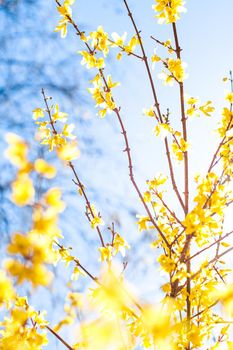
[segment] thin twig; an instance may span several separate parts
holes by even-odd
[[[95,217],[94,213],[88,198],[83,185],[80,180],[74,166],[72,162],[70,162],[72,161],[68,162],[68,165],[71,169],[74,175],[77,182],[78,186],[84,197],[86,202],[86,205],[89,211],[93,219]],[[100,230],[99,226],[96,226],[96,229],[98,233],[102,246],[104,247],[105,245],[102,234]]]
[[[153,36],[152,35],[150,36],[152,40],[153,40],[157,43],[164,47],[169,49],[170,50],[175,51],[173,52],[177,51],[170,45],[166,45],[165,42],[161,41],[157,39]]]
[[[85,199],[86,203],[86,205],[93,219],[95,216],[90,203],[86,194],[84,187],[79,179],[78,175],[72,162],[70,161],[66,163],[69,166],[73,173],[77,182],[77,184]],[[47,110],[46,110],[49,116],[51,126],[54,134],[57,135],[57,131],[54,125],[53,119],[51,114],[51,110],[50,109],[47,101],[48,99],[46,96],[44,89],[42,89],[42,93]],[[105,244],[99,226],[96,226],[96,229],[100,239],[100,241],[103,247],[105,247]]]
[[[156,92],[155,87],[147,57],[142,40],[141,36],[133,16],[128,4],[126,0],[123,0],[129,16],[133,26],[138,38],[141,49],[142,55],[151,88],[154,101],[154,105],[157,111],[158,116],[159,118],[159,122],[162,123],[163,121],[162,114],[160,108],[160,106]],[[184,209],[184,204],[176,184],[175,178],[174,171],[170,155],[169,147],[167,137],[164,140],[166,152],[171,180],[174,192],[175,192],[178,199],[183,209]]]
[[[216,301],[213,303],[208,307],[200,311],[192,316],[191,319],[195,318],[199,316],[210,309],[211,308],[215,306],[219,301],[218,299],[217,301]]]
[[[221,254],[217,254],[213,259],[209,261],[203,266],[198,271],[191,275],[190,279],[192,280],[197,276],[203,271],[203,268],[206,268],[213,263],[217,262],[220,258],[228,253],[233,250],[233,246],[229,248],[222,253]],[[179,286],[177,292],[178,294],[187,284],[187,280],[183,285]]]
[[[114,44],[118,47],[124,52],[126,52],[128,56],[133,56],[141,60],[143,60],[143,57],[138,55],[133,52],[127,52],[124,47],[124,46],[117,44],[115,41],[108,38],[108,41],[113,44]]]
[[[44,89],[42,88],[41,92],[43,96],[44,102],[46,106],[46,111],[48,114],[50,121],[50,125],[51,123],[52,130],[55,136],[56,134],[57,136],[57,132],[55,128],[53,119],[52,117],[50,108],[47,101],[48,99],[48,97],[46,97]]]
[[[211,162],[207,172],[209,173],[218,162],[216,159],[221,148],[225,143],[229,141],[229,140],[225,134],[219,144],[214,154]],[[226,132],[231,128],[233,119],[233,115],[231,115],[231,117],[226,129]],[[233,92],[233,82],[232,71],[230,71],[230,78],[231,88],[231,92]],[[233,105],[231,102],[230,105],[230,111],[232,114]],[[219,161],[221,159],[221,155],[220,157]]]
[[[47,326],[44,327],[49,330],[67,349],[71,350],[74,350],[74,348],[69,345],[60,335],[47,325]]]
[[[187,215],[189,211],[189,176],[188,157],[188,153],[186,150],[184,153],[184,193],[185,211],[185,215]],[[187,143],[187,130],[185,110],[184,99],[184,86],[182,80],[179,84],[180,100],[181,115],[181,119],[183,134],[183,138]],[[190,277],[191,271],[191,262],[189,259],[186,263],[187,275],[188,273],[187,282],[187,288],[186,286],[187,294],[186,302],[187,310],[187,318],[190,323],[191,317],[191,302],[190,298],[191,288],[191,281]],[[175,44],[176,49],[176,53],[177,59],[181,60],[181,50],[180,46],[176,27],[176,23],[172,23],[172,26]],[[185,256],[189,256],[190,254],[191,241],[192,237],[191,235],[187,235],[186,240],[183,251],[181,255],[185,253]],[[190,342],[187,349],[190,350]]]
[[[182,223],[177,216],[174,211],[173,212],[165,202],[160,194],[156,191],[152,192],[158,197],[163,205],[171,215],[177,222],[178,223],[184,228],[186,227],[182,224]]]
[[[170,245],[168,241],[163,233],[155,221],[150,211],[136,182],[134,177],[132,161],[128,138],[126,132],[122,119],[120,115],[120,109],[115,107],[114,111],[117,116],[117,118],[119,122],[124,139],[126,147],[125,150],[127,154],[129,167],[129,175],[132,183],[138,195],[141,200],[146,211],[152,223],[153,224],[167,246],[170,250]],[[67,19],[68,19],[75,29],[78,35],[81,36],[82,33],[77,25],[72,19],[69,15],[66,15]],[[107,91],[109,91],[110,90],[108,86],[107,81],[103,72],[103,69],[99,69],[99,72],[102,78],[105,85]],[[87,42],[84,42],[84,43],[88,50],[91,54],[94,54],[91,48]],[[55,0],[58,5],[61,6],[60,2],[57,0]],[[112,100],[114,102],[113,97]]]
[[[198,256],[203,252],[209,249],[216,244],[217,244],[222,241],[233,233],[233,231],[231,231],[227,233],[223,236],[211,244],[199,251],[193,255],[187,258],[185,261],[191,260],[197,256]]]

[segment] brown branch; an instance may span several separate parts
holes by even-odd
[[[102,286],[102,285],[98,279],[98,278],[93,276],[80,262],[78,258],[73,257],[73,261],[75,262],[77,266],[81,268],[92,280],[101,286]],[[63,250],[66,249],[64,250],[68,249],[66,248],[62,245],[61,245],[56,241],[53,242],[61,249]]]
[[[41,92],[43,96],[44,102],[46,106],[46,111],[48,114],[50,121],[50,125],[51,123],[52,130],[55,136],[56,134],[57,136],[57,132],[55,128],[53,119],[51,114],[51,110],[50,109],[47,101],[48,99],[48,97],[46,97],[44,89],[42,88]]]
[[[217,244],[222,241],[233,233],[233,231],[231,231],[227,233],[223,236],[211,244],[199,251],[193,255],[189,257],[184,261],[186,261],[190,260],[196,257],[197,256],[198,256],[203,252],[209,249],[216,244]]]
[[[217,254],[212,260],[208,261],[208,263],[203,266],[202,267],[202,268],[198,270],[198,271],[191,275],[190,279],[192,280],[193,279],[197,276],[202,272],[203,268],[206,268],[213,263],[217,262],[220,258],[228,253],[233,250],[233,247],[228,248],[227,250],[220,254]],[[183,285],[178,287],[177,294],[187,285],[187,280]]]
[[[185,227],[182,223],[177,216],[174,211],[173,212],[165,202],[162,197],[161,197],[157,191],[153,191],[153,192],[160,200],[163,205],[171,215],[177,222],[178,223],[179,223],[184,229]]]
[[[170,244],[161,230],[154,219],[147,205],[139,188],[135,180],[133,170],[133,166],[132,162],[131,153],[129,145],[129,143],[126,131],[122,120],[118,108],[115,108],[114,111],[116,114],[121,127],[122,132],[125,142],[125,152],[127,153],[129,172],[129,176],[132,183],[139,197],[142,202],[145,209],[150,219],[150,220],[155,227],[159,233],[161,237],[169,249],[170,249]]]
[[[213,303],[208,307],[200,311],[192,316],[191,319],[192,319],[199,316],[210,309],[211,308],[215,306],[219,301],[218,299],[217,301],[216,301]]]
[[[165,142],[165,146],[168,163],[169,171],[172,184],[173,189],[176,194],[176,195],[183,210],[185,210],[185,206],[183,201],[182,199],[176,183],[173,167],[171,159],[170,151],[168,143],[167,136],[164,141]]]
[[[216,159],[221,148],[226,142],[229,142],[227,141],[229,140],[225,141],[227,138],[227,137],[225,134],[224,136],[220,142],[214,154],[211,162],[207,171],[207,173],[211,172],[211,171],[213,168],[218,162],[217,160],[216,162]],[[230,128],[233,120],[233,116],[232,115],[226,129],[226,133]],[[220,158],[219,161],[221,158],[220,156]]]
[[[71,350],[74,350],[74,348],[69,345],[60,335],[47,325],[47,326],[44,327],[49,330],[67,349]]]
[[[161,41],[157,39],[153,36],[150,36],[152,40],[153,40],[157,43],[166,48],[168,48],[168,49],[173,51],[176,52],[176,50],[170,45],[166,45],[165,42]]]
[[[184,191],[185,199],[185,213],[187,216],[187,214],[189,210],[189,184],[188,163],[188,151],[184,152],[184,169],[185,187]],[[181,118],[183,133],[183,137],[186,142],[187,142],[187,128],[186,121],[187,119],[185,115],[184,96],[184,87],[183,82],[179,82],[180,98],[180,104],[181,112],[182,120]],[[176,25],[175,23],[172,23],[173,32],[175,43],[176,51],[175,49],[176,53],[178,59],[181,59],[181,48],[180,48]]]
[[[126,52],[128,56],[133,56],[141,60],[143,60],[143,57],[138,55],[133,52],[127,52],[124,47],[124,46],[117,44],[115,41],[108,38],[108,41],[113,44],[114,44],[120,48],[123,52]]]
[[[225,143],[229,141],[227,137],[225,134],[224,136],[220,142],[217,148],[217,149],[214,154],[211,162],[207,172],[210,172],[215,165],[216,165],[221,158],[221,155],[220,158],[218,161],[215,161],[219,152],[221,148]],[[232,71],[230,71],[230,80],[229,78],[231,85],[231,92],[233,92],[233,82]],[[233,116],[231,116],[230,120],[227,126],[226,131],[227,132],[230,128],[233,120]],[[232,102],[231,104],[230,102],[230,112],[232,112],[233,106]],[[226,140],[227,138],[227,141],[224,140]]]
[[[188,153],[186,150],[184,153],[184,189],[185,215],[187,215],[189,211],[189,176],[188,157]],[[179,82],[180,101],[181,115],[181,119],[183,134],[183,138],[187,143],[187,130],[185,110],[184,99],[184,87],[183,82]],[[191,318],[191,303],[190,299],[191,287],[191,281],[190,277],[187,277],[187,288],[186,286],[187,294],[186,302],[187,308],[187,318],[190,322]],[[176,53],[177,59],[181,59],[181,50],[180,46],[176,27],[176,23],[172,23],[172,26],[175,44],[176,49]],[[191,240],[192,236],[187,234],[186,238],[186,242],[184,246],[183,254],[184,252],[186,257],[190,255]],[[190,276],[191,270],[191,262],[189,259],[186,263],[187,272]],[[190,349],[190,342],[188,345],[188,349]]]
[[[223,169],[223,170],[217,181],[215,183],[210,193],[205,202],[203,206],[203,209],[206,209],[208,203],[211,199],[211,198],[215,192],[217,188],[217,186],[221,184],[225,171],[225,169]]]
[[[226,284],[226,283],[223,277],[215,266],[214,264],[213,267],[217,274],[224,284]]]
[[[138,38],[141,49],[142,55],[151,88],[154,101],[154,105],[157,111],[160,123],[164,122],[163,121],[162,115],[156,92],[154,83],[146,54],[142,40],[141,36],[128,4],[126,0],[123,0],[129,16],[133,26]],[[165,145],[166,152],[171,180],[174,192],[175,192],[178,199],[183,209],[184,209],[184,204],[176,184],[175,178],[174,171],[170,155],[169,147],[168,142],[166,137],[164,141]]]
[[[168,241],[165,236],[156,223],[146,203],[143,198],[143,196],[140,191],[138,186],[134,178],[132,161],[131,156],[128,139],[126,133],[122,119],[120,115],[119,108],[115,108],[114,111],[117,116],[124,138],[126,148],[125,150],[127,154],[129,167],[129,175],[135,189],[138,194],[151,221],[159,233],[165,243],[170,250],[170,245]],[[82,33],[75,22],[72,19],[69,15],[66,15],[67,19],[68,19],[75,29],[79,37]],[[108,91],[110,90],[108,86],[107,81],[103,72],[103,69],[99,69],[99,72],[102,78],[104,83],[107,90]],[[93,54],[93,53],[88,43],[84,42],[89,52]],[[58,0],[55,0],[58,5],[61,6],[61,5]]]
[[[225,204],[227,205],[225,206],[228,206],[232,204],[233,202],[233,200],[231,200]]]
[[[207,267],[211,264],[218,261],[220,258],[228,253],[233,250],[233,247],[228,248],[226,251],[222,252],[224,253],[218,254],[214,257],[216,258],[214,258],[208,262],[208,264],[204,267]],[[197,274],[196,272],[195,276]]]
[[[71,169],[74,175],[77,182],[77,184],[85,199],[86,203],[86,205],[93,219],[95,216],[88,198],[85,191],[84,187],[80,180],[73,164],[70,160],[68,163],[68,165]],[[96,229],[100,239],[102,246],[104,247],[105,245],[102,234],[100,230],[99,226],[96,226]]]
[[[132,23],[135,31],[138,38],[142,53],[144,63],[145,63],[146,68],[150,83],[154,99],[155,103],[155,107],[156,107],[160,122],[162,122],[162,115],[159,106],[159,104],[154,84],[147,57],[145,51],[142,41],[140,33],[135,22],[131,11],[126,0],[123,0],[126,8],[128,12],[128,16],[129,16]]]
[[[91,207],[91,205],[86,194],[85,190],[83,185],[79,179],[78,175],[72,162],[70,161],[66,163],[69,166],[73,173],[77,182],[77,184],[85,199],[87,208],[88,208],[93,219],[95,217],[94,213]],[[51,127],[52,125],[53,133],[57,135],[57,131],[54,125],[54,124],[49,106],[47,101],[48,99],[46,96],[44,89],[42,89],[42,93],[47,110],[46,110],[49,116]],[[96,225],[96,229],[100,239],[100,241],[103,247],[105,247],[104,241],[99,227],[97,226]]]
[[[94,277],[92,273],[91,273],[80,263],[79,259],[78,259],[74,257],[73,256],[73,260],[79,268],[80,267],[90,278],[90,279],[94,281],[95,283],[104,288],[106,288],[100,281],[97,277]],[[129,294],[127,290],[122,286],[121,287],[122,289],[136,306],[137,306],[139,310],[142,310],[142,308],[140,304],[133,298],[131,294]],[[56,241],[53,242],[61,249],[66,249]],[[138,315],[134,314],[135,317],[138,317],[136,316]],[[132,310],[131,312],[133,312]]]

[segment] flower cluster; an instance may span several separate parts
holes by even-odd
[[[59,158],[64,161],[70,161],[78,158],[80,153],[77,147],[76,136],[72,134],[74,128],[74,124],[66,124],[68,113],[61,112],[59,108],[58,104],[54,104],[47,108],[48,109],[36,108],[33,112],[33,116],[38,126],[38,132],[37,137],[41,142],[41,144],[50,146],[49,147],[50,152],[54,149],[56,150]],[[50,119],[47,121],[38,121],[38,119],[44,118],[46,111]],[[60,128],[60,132],[58,132],[56,124],[60,122],[65,124]],[[49,100],[44,95],[45,101]]]
[[[104,83],[99,74],[97,74],[94,79],[91,80],[93,87],[88,89],[96,103],[96,107],[99,107],[100,109],[98,112],[99,116],[102,118],[106,116],[107,112],[110,113],[115,109],[117,108],[112,96],[112,88],[113,88],[120,84],[116,82],[113,82],[111,77],[110,74],[107,78],[107,81]]]
[[[156,4],[151,7],[158,13],[156,16],[158,18],[158,22],[161,23],[175,23],[180,17],[180,13],[185,12],[186,12],[186,10],[184,6],[185,5],[185,1],[181,0],[155,0]]]
[[[60,14],[61,18],[58,25],[56,26],[55,31],[56,32],[61,32],[61,37],[64,38],[66,37],[67,33],[67,26],[70,21],[72,17],[72,10],[70,6],[74,4],[75,0],[64,0],[64,2],[62,6],[58,6],[57,9]]]

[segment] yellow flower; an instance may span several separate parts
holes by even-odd
[[[99,225],[104,225],[104,222],[102,218],[97,216],[95,216],[91,221],[91,225],[92,229],[94,229]]]
[[[15,233],[12,238],[12,240],[7,249],[9,254],[14,255],[20,254],[26,261],[31,261],[31,263],[35,264],[48,263],[52,263],[54,259],[54,254],[51,248],[50,242],[50,238],[45,235],[41,236],[42,235],[32,234],[30,233],[26,235],[19,233]]]
[[[114,237],[113,246],[113,247],[115,250],[115,254],[116,254],[120,251],[123,257],[124,255],[125,257],[125,249],[129,249],[129,246],[125,240],[117,233],[116,233]]]
[[[219,299],[222,304],[223,304],[224,308],[228,315],[233,316],[233,284],[229,284],[231,285],[226,286],[223,288],[214,292],[213,291],[213,296],[217,299]]]
[[[10,301],[14,296],[15,295],[13,287],[10,280],[7,277],[4,271],[2,270],[0,270],[0,307],[2,303]]]
[[[107,315],[112,315],[115,317],[123,311],[130,307],[132,303],[132,299],[130,297],[131,293],[128,287],[124,283],[122,276],[118,276],[117,271],[114,271],[108,267],[108,269],[104,269],[99,279],[101,285],[96,288],[92,290],[92,296],[93,302],[100,310],[105,311]]]
[[[67,33],[67,25],[72,17],[72,10],[70,6],[74,4],[75,0],[65,0],[62,6],[58,6],[57,9],[61,16],[62,17],[59,22],[54,31],[57,32],[61,31],[61,37],[64,38],[66,37]]]
[[[166,137],[169,133],[173,133],[173,131],[172,127],[168,124],[162,123],[158,123],[154,129],[154,132],[156,136],[161,136],[162,138]]]
[[[161,61],[161,57],[156,54],[156,50],[154,50],[154,53],[151,58],[152,64],[152,69],[154,69],[156,63],[160,61]]]
[[[194,115],[198,115],[197,111],[198,111],[197,105],[199,101],[199,99],[197,98],[191,97],[187,97],[186,102],[188,105],[189,106],[187,110],[186,109],[186,114],[188,117],[192,117]]]
[[[148,221],[149,223],[150,221],[149,217],[141,216],[142,215],[137,215],[138,220],[139,219],[137,223],[139,228],[139,231],[147,230],[148,229],[147,225]]]
[[[44,200],[46,205],[51,205],[48,209],[44,209],[40,204],[40,206],[36,206],[33,211],[33,226],[31,232],[34,233],[42,235],[46,235],[49,237],[53,238],[62,237],[59,229],[57,226],[57,220],[58,222],[57,214],[63,210],[64,206],[63,202],[58,199],[58,202],[49,204],[50,203],[46,202],[51,200],[53,203],[53,189],[51,189],[51,196],[49,190],[46,195],[45,193]],[[57,198],[55,194],[54,199]],[[48,193],[48,198],[47,196]]]
[[[41,314],[40,315],[30,307],[27,305],[23,307],[14,307],[10,313],[10,317],[5,317],[1,325],[1,350],[28,350],[30,349],[35,350],[39,350],[48,343],[47,338],[44,332],[39,333],[39,327],[44,328],[42,327],[48,323],[42,319]]]
[[[173,86],[174,82],[174,78],[173,75],[169,74],[165,73],[167,72],[162,71],[162,73],[158,74],[158,78],[162,80],[164,85],[168,85]]]
[[[74,160],[80,157],[80,152],[78,148],[77,147],[77,142],[71,142],[60,146],[56,149],[58,157],[62,160],[65,161],[69,161]]]
[[[157,260],[160,264],[162,269],[168,273],[172,272],[176,266],[176,262],[174,258],[170,258],[170,257],[163,254],[161,254],[158,258]]]
[[[60,20],[58,25],[56,27],[54,31],[57,32],[61,31],[59,32],[61,32],[61,37],[64,38],[66,37],[67,33],[67,29],[68,19],[64,18]]]
[[[198,98],[190,97],[189,97],[186,102],[188,103],[186,104],[193,105],[194,105],[198,103],[199,99]]]
[[[149,191],[145,191],[147,192],[144,192],[143,198],[145,202],[151,202],[152,201],[152,197],[150,192]]]
[[[75,126],[74,124],[65,124],[62,131],[62,135],[66,138],[68,138],[72,140],[76,138],[76,136],[72,134],[73,130],[74,130]]]
[[[207,116],[211,116],[211,113],[214,112],[215,108],[212,106],[212,102],[211,101],[207,101],[206,104],[203,105],[199,107],[199,109],[203,114]]]
[[[54,108],[54,110],[52,114],[52,118],[54,122],[58,120],[62,122],[65,122],[67,119],[68,114],[63,112],[59,111],[59,107],[57,103]]]
[[[151,109],[145,109],[147,108],[143,109],[143,113],[145,116],[154,117],[155,117],[155,113],[152,105],[150,108]]]
[[[232,104],[233,102],[233,92],[228,92],[225,97],[226,100]]]
[[[157,340],[161,338],[162,339],[164,339],[170,335],[169,332],[171,332],[171,321],[170,316],[171,316],[168,310],[157,307],[150,305],[146,305],[143,310],[142,315],[143,328],[149,333],[153,336],[153,338]]]
[[[105,88],[104,88],[101,80],[99,74],[97,74],[91,82],[92,82],[94,86],[93,88],[89,88],[87,89],[92,95],[92,96],[96,103],[96,106],[98,106],[102,109],[97,113],[103,118],[106,114],[107,112],[111,113],[116,107],[116,105],[114,101],[113,101],[111,89],[120,84],[117,82],[113,83],[110,74],[107,78],[108,89],[107,92]]]
[[[111,75],[108,75],[107,78],[107,84],[109,89],[111,89],[120,85],[120,83],[118,82],[113,82],[112,79]]]
[[[181,0],[155,0],[156,4],[151,7],[158,13],[156,16],[158,18],[158,22],[162,24],[163,23],[175,23],[180,17],[180,13],[185,12],[186,12],[186,10],[184,6],[185,5],[185,1]]]
[[[94,49],[102,52],[104,55],[105,56],[107,55],[109,51],[108,44],[109,44],[108,39],[108,34],[105,32],[104,31],[102,26],[97,27],[97,31],[94,31],[90,33],[90,38],[92,39],[92,43],[91,44]]]
[[[16,205],[20,206],[24,206],[30,204],[32,204],[34,197],[35,192],[32,180],[31,180],[27,174],[20,174],[16,179],[11,185],[12,189],[12,200]]]
[[[44,198],[46,205],[50,206],[56,212],[62,212],[65,208],[65,204],[61,199],[61,192],[59,188],[52,188],[48,190],[44,196]]]
[[[45,265],[40,264],[26,265],[18,261],[14,260],[7,260],[5,266],[6,268],[9,273],[14,277],[16,277],[17,283],[17,284],[21,284],[25,281],[30,281],[33,287],[35,288],[41,285],[44,286],[48,286],[50,283],[52,279],[52,273],[46,269]]]
[[[56,173],[56,168],[47,163],[44,159],[37,159],[34,164],[34,167],[36,171],[37,172],[46,178],[50,179],[54,177],[55,177]]]
[[[104,58],[100,57],[101,58],[97,58],[92,54],[86,51],[79,51],[79,52],[83,57],[82,61],[81,62],[82,65],[87,65],[85,66],[89,69],[92,68],[96,68],[100,69],[104,67],[105,65]]]
[[[119,350],[123,350],[122,343],[122,339],[124,339],[124,344],[127,344],[127,349],[129,344],[131,344],[130,336],[128,330],[122,327],[117,327],[118,323],[114,319],[114,317],[110,318],[110,317],[106,315],[102,315],[99,318],[92,320],[81,325],[81,331],[80,329],[81,336],[81,340],[76,344],[72,346],[72,349],[77,350],[85,348],[85,350],[100,350],[104,349]]]
[[[167,61],[167,66],[168,70],[172,73],[173,77],[179,82],[183,82],[183,81],[185,78],[186,77],[184,69],[185,65],[180,59],[176,59],[170,58]]]
[[[7,133],[6,136],[6,140],[9,145],[8,149],[5,151],[5,155],[10,161],[10,162],[18,168],[21,169],[27,168],[28,164],[27,156],[28,152],[28,147],[26,143],[22,138],[17,135],[13,133]]]
[[[121,60],[122,58],[122,53],[121,52],[117,54],[117,57],[116,55],[117,60]]]
[[[128,44],[129,45],[124,46],[124,49],[126,53],[130,53],[134,52],[135,49],[138,44],[139,46],[139,40],[137,36],[138,35],[136,35],[132,37]]]
[[[179,143],[178,145],[177,142],[174,141],[172,144],[172,150],[174,154],[178,161],[182,161],[183,159],[183,154],[187,151],[189,147],[189,143],[187,142],[182,138],[180,138]]]
[[[153,180],[149,180],[148,179],[147,184],[149,188],[149,190],[151,190],[156,189],[157,187],[162,185],[166,183],[167,179],[167,177],[161,173],[159,173]]]
[[[78,280],[79,276],[81,275],[85,276],[85,273],[77,266],[75,266],[73,272],[71,276],[71,280],[74,280],[72,281]]]
[[[20,284],[26,280],[32,283],[34,287],[41,285],[45,286],[49,284],[53,275],[46,269],[45,265],[56,262],[56,255],[52,249],[52,246],[50,237],[45,235],[38,235],[32,231],[30,234],[24,235],[20,233],[16,233],[13,235],[11,243],[8,246],[8,253],[12,255],[21,257],[21,261],[11,259],[7,260],[5,266],[7,270],[11,275],[17,279],[17,283]]]
[[[112,248],[113,250],[112,246],[108,245],[109,246],[103,247],[98,248],[98,249],[100,253],[100,261],[111,261],[112,259]]]
[[[124,46],[124,43],[126,39],[127,35],[126,31],[122,36],[120,36],[115,32],[111,34],[112,38],[114,42],[115,43],[111,43],[111,46],[113,47],[122,46],[120,47]]]
[[[44,113],[43,109],[39,108],[37,108],[33,110],[33,119],[37,120],[38,119],[44,117]]]

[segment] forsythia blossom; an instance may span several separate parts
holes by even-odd
[[[184,6],[185,5],[185,1],[181,0],[155,0],[156,4],[152,6],[154,10],[158,13],[156,16],[158,18],[158,22],[161,23],[175,23],[180,17],[180,13],[185,12],[186,12],[186,10]]]

